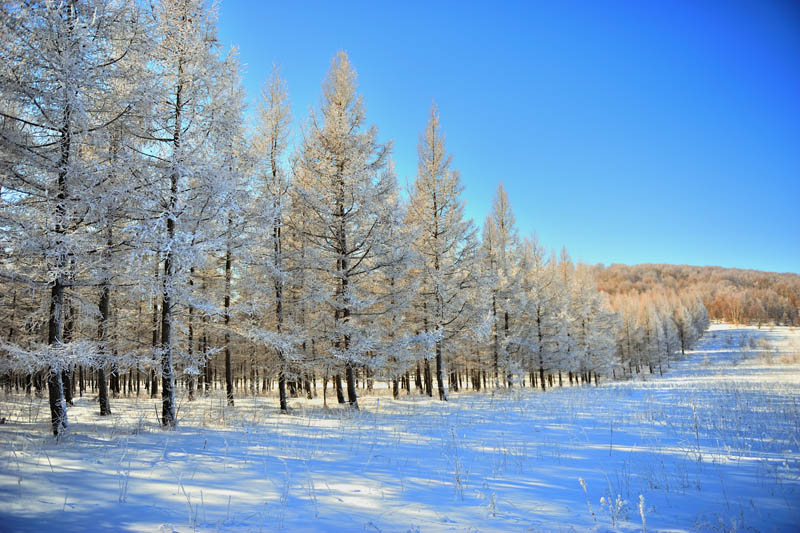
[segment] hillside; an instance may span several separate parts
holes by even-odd
[[[759,324],[800,325],[800,275],[793,273],[778,273],[711,266],[670,265],[660,264],[644,264],[632,266],[615,264],[607,267],[595,267],[596,278],[600,289],[610,294],[656,291],[678,292],[697,291],[702,298],[711,319],[738,324]]]

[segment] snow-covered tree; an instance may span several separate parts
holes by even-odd
[[[685,355],[685,350],[690,349],[694,340],[698,335],[693,322],[691,314],[683,301],[678,298],[674,298],[672,311],[673,315],[673,320],[677,329],[681,352],[682,355]]]
[[[418,145],[418,173],[411,192],[408,213],[408,223],[416,228],[415,249],[420,258],[420,272],[422,309],[422,329],[439,335],[435,343],[436,376],[439,400],[447,400],[443,377],[444,367],[443,350],[447,343],[451,343],[478,322],[478,312],[468,299],[468,291],[478,283],[479,246],[473,221],[464,218],[464,203],[460,196],[463,189],[458,172],[451,168],[452,157],[445,152],[445,137],[440,127],[438,110],[433,106]]]
[[[492,329],[491,346],[493,369],[496,384],[499,384],[499,371],[501,368],[506,384],[510,383],[509,370],[511,366],[509,340],[514,336],[512,321],[518,322],[519,290],[520,283],[516,256],[519,240],[512,208],[506,191],[501,181],[498,185],[491,210],[484,223],[482,243],[485,269],[489,277],[487,282],[491,297]]]
[[[320,278],[326,288],[315,295],[317,302],[332,311],[333,321],[326,335],[333,360],[344,366],[349,405],[358,409],[355,381],[356,367],[368,366],[381,337],[370,326],[377,296],[373,290],[375,276],[394,262],[390,230],[399,224],[396,206],[396,181],[389,163],[391,144],[378,143],[376,127],[365,128],[366,117],[362,100],[356,90],[356,74],[346,54],[340,51],[334,58],[323,88],[320,116],[313,112],[305,129],[303,143],[298,163],[307,179],[297,181],[293,202],[311,218],[303,233],[310,249],[305,260],[312,273]]]
[[[611,309],[605,295],[600,292],[589,268],[580,264],[575,268],[572,280],[570,294],[570,341],[572,349],[570,371],[570,381],[574,372],[583,377],[584,381],[588,381],[590,372],[595,374],[595,380],[598,374],[606,376],[612,373],[616,346],[615,332],[618,326],[616,315]]]
[[[396,196],[392,201],[396,210],[397,224],[389,228],[387,233],[388,241],[392,243],[386,265],[375,278],[373,290],[376,298],[374,309],[374,324],[380,333],[380,340],[375,352],[374,366],[379,374],[391,381],[393,397],[397,398],[399,394],[399,378],[411,369],[419,352],[429,349],[429,339],[425,334],[420,335],[411,330],[409,315],[412,311],[420,281],[414,274],[419,265],[418,257],[412,250],[414,228],[399,222],[406,218],[405,208]]]
[[[134,3],[97,0],[74,0],[58,2],[5,2],[2,7],[0,62],[0,173],[3,177],[0,186],[0,224],[7,236],[3,277],[46,292],[47,349],[30,338],[28,364],[30,369],[47,370],[53,434],[60,436],[67,428],[63,375],[75,365],[79,357],[96,362],[98,353],[95,346],[74,347],[72,304],[68,300],[75,287],[93,285],[93,266],[102,254],[95,254],[97,221],[108,202],[108,149],[113,126],[131,111],[135,98],[125,81],[132,51],[139,43],[137,16]],[[20,357],[25,351],[18,346],[11,350]]]
[[[151,196],[148,204],[154,209],[151,229],[155,239],[152,245],[163,265],[161,272],[160,337],[159,341],[162,401],[161,423],[167,427],[176,425],[174,393],[175,312],[188,286],[187,276],[193,264],[199,264],[205,250],[213,250],[218,241],[199,236],[199,232],[211,229],[210,221],[220,214],[226,203],[232,199],[231,161],[216,151],[222,141],[214,142],[216,137],[231,135],[241,124],[240,99],[231,98],[232,77],[239,73],[234,59],[223,60],[219,54],[216,36],[216,13],[202,0],[163,0],[153,8],[154,28],[148,64],[154,73],[154,105],[147,124],[148,129],[139,136],[152,142],[146,153],[152,161],[152,185],[146,190]]]
[[[520,265],[522,281],[521,294],[523,299],[521,307],[522,311],[522,326],[514,342],[521,348],[525,362],[525,366],[530,374],[532,384],[538,378],[539,386],[546,390],[545,374],[557,369],[560,362],[560,348],[563,343],[562,309],[555,261],[553,257],[548,258],[544,249],[539,243],[535,234],[532,238],[523,240],[520,252],[521,261]]]
[[[654,300],[655,309],[659,316],[659,320],[661,325],[661,331],[659,337],[659,351],[658,360],[659,372],[663,374],[663,365],[666,364],[669,368],[670,360],[680,346],[677,329],[674,322],[668,299],[662,295],[658,295]]]
[[[258,191],[251,216],[255,223],[250,225],[253,239],[259,243],[250,256],[249,313],[254,322],[250,327],[249,335],[256,343],[276,352],[280,409],[284,413],[288,410],[286,390],[287,378],[290,374],[290,364],[299,354],[299,337],[296,324],[290,311],[287,284],[292,274],[293,250],[289,241],[288,218],[291,211],[291,174],[287,168],[286,154],[290,133],[291,117],[286,84],[275,67],[264,89],[258,123],[253,141],[254,156],[256,161],[254,190]]]

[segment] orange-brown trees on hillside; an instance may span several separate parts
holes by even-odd
[[[613,265],[606,268],[596,266],[596,274],[600,289],[610,294],[672,290],[683,293],[690,290],[700,294],[711,319],[735,323],[800,325],[800,275],[791,273],[775,273],[717,267],[704,267],[681,265],[660,265],[646,264],[637,266]]]

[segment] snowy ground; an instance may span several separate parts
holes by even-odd
[[[274,398],[238,399],[236,408],[226,408],[221,396],[181,404],[177,431],[163,431],[156,426],[155,401],[115,400],[113,417],[102,419],[89,398],[79,399],[71,410],[71,435],[59,445],[48,434],[47,401],[11,396],[2,402],[2,415],[10,418],[0,429],[0,531],[200,531],[523,531],[642,530],[644,517],[648,531],[797,531],[800,526],[800,356],[800,330],[741,328],[719,325],[708,331],[696,351],[659,378],[540,392],[517,389],[507,393],[454,395],[446,405],[414,395],[395,401],[385,397],[363,398],[361,412],[353,413],[298,401],[291,416],[279,416]]]

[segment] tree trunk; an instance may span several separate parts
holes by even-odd
[[[439,401],[447,401],[444,385],[443,378],[443,364],[442,355],[441,342],[436,342],[436,373]]]
[[[508,346],[509,324],[509,316],[508,311],[504,311],[504,338],[506,358],[506,381],[507,387],[511,388],[513,385],[513,378],[510,372],[508,364]]]
[[[276,350],[280,366],[278,379],[279,383],[279,395],[280,411],[284,413],[288,412],[288,408],[286,394],[286,361],[282,350],[278,347]],[[276,303],[276,308],[275,312],[276,318],[276,329],[279,336],[282,334],[283,314],[282,282],[277,279],[274,284]],[[275,263],[275,267],[279,266],[277,255],[280,251],[279,243],[278,239],[279,235],[277,227],[273,229],[275,241],[274,242],[276,256]]]
[[[350,407],[357,410],[358,408],[355,380],[354,370],[351,362],[347,361],[345,365],[346,376],[348,397],[348,402]]]
[[[173,258],[172,251],[168,251],[164,263],[164,277],[162,285],[161,334],[161,359],[162,415],[161,422],[163,427],[175,427],[177,423],[175,413],[173,367],[172,358],[172,320],[172,303],[171,288],[169,282],[173,274]],[[167,224],[170,241],[174,235],[174,220],[170,217]],[[177,194],[177,177],[173,182],[174,193]]]
[[[288,412],[287,398],[286,391],[286,377],[284,363],[285,362],[281,361],[282,365],[279,371],[278,381],[279,391],[279,395],[280,411],[284,413]]]
[[[335,374],[335,385],[337,397],[338,404],[344,404],[345,400],[343,391],[343,387],[340,373]]]
[[[230,218],[228,220],[228,236],[225,259],[225,284],[224,307],[224,319],[225,331],[224,335],[225,349],[225,367],[226,389],[227,405],[234,406],[234,396],[232,374],[232,369],[230,343],[230,312],[231,290],[231,241],[231,228],[232,222]]]
[[[159,329],[159,310],[157,297],[153,296],[152,337],[152,347],[154,351],[158,349],[160,344]],[[150,382],[150,398],[158,398],[158,377],[155,369],[151,369],[149,378]],[[156,257],[154,275],[156,283],[158,283],[159,273],[159,265],[160,261],[157,255]]]
[[[71,115],[71,108],[69,104],[65,105],[60,143],[60,155],[57,185],[58,189],[56,197],[57,203],[55,207],[56,219],[55,231],[58,237],[57,244],[61,245],[64,232],[64,221],[66,214],[66,207],[64,203],[66,199],[67,177],[71,148],[71,134],[72,130]],[[56,268],[57,275],[51,290],[48,323],[48,345],[52,346],[61,344],[63,328],[64,287],[61,270],[65,267],[64,253],[62,250]],[[66,405],[62,377],[60,369],[51,369],[48,373],[48,387],[52,429],[54,436],[58,439],[67,431],[68,425]],[[74,17],[74,13],[70,12],[70,18]],[[71,31],[73,21],[69,24]]]
[[[61,371],[51,370],[48,374],[49,403],[51,415],[51,425],[54,436],[58,439],[68,430],[68,423]],[[61,343],[62,315],[64,296],[64,288],[60,278],[57,278],[51,290],[51,297],[50,314],[48,322],[48,344],[52,346]]]
[[[98,308],[100,315],[100,320],[98,326],[98,336],[101,346],[101,352],[105,355],[108,350],[108,334],[110,315],[110,291],[107,279],[103,280]],[[97,368],[98,396],[101,416],[109,416],[111,412],[105,373],[105,361]]]
[[[203,380],[203,395],[207,397],[211,390],[212,384],[212,368],[208,356],[208,334],[207,329],[208,317],[206,313],[203,313],[202,319],[203,331],[201,339],[201,351],[203,364],[202,368]],[[206,282],[203,278],[202,289],[205,294]]]
[[[430,361],[426,358],[424,361],[424,373],[425,391],[428,396],[432,398],[432,375],[430,365]]]
[[[546,390],[544,371],[543,367],[541,363],[541,359],[540,357],[539,376],[539,380],[543,391]]]
[[[62,339],[64,344],[68,344],[72,341],[72,337],[75,321],[75,310],[70,300],[65,305],[65,318]],[[72,369],[64,369],[62,372],[62,381],[64,392],[65,401],[68,406],[74,406],[73,397]]]
[[[493,339],[493,368],[494,372],[495,386],[499,386],[499,344],[497,326],[497,319],[496,296],[494,293],[492,296],[492,317]]]

